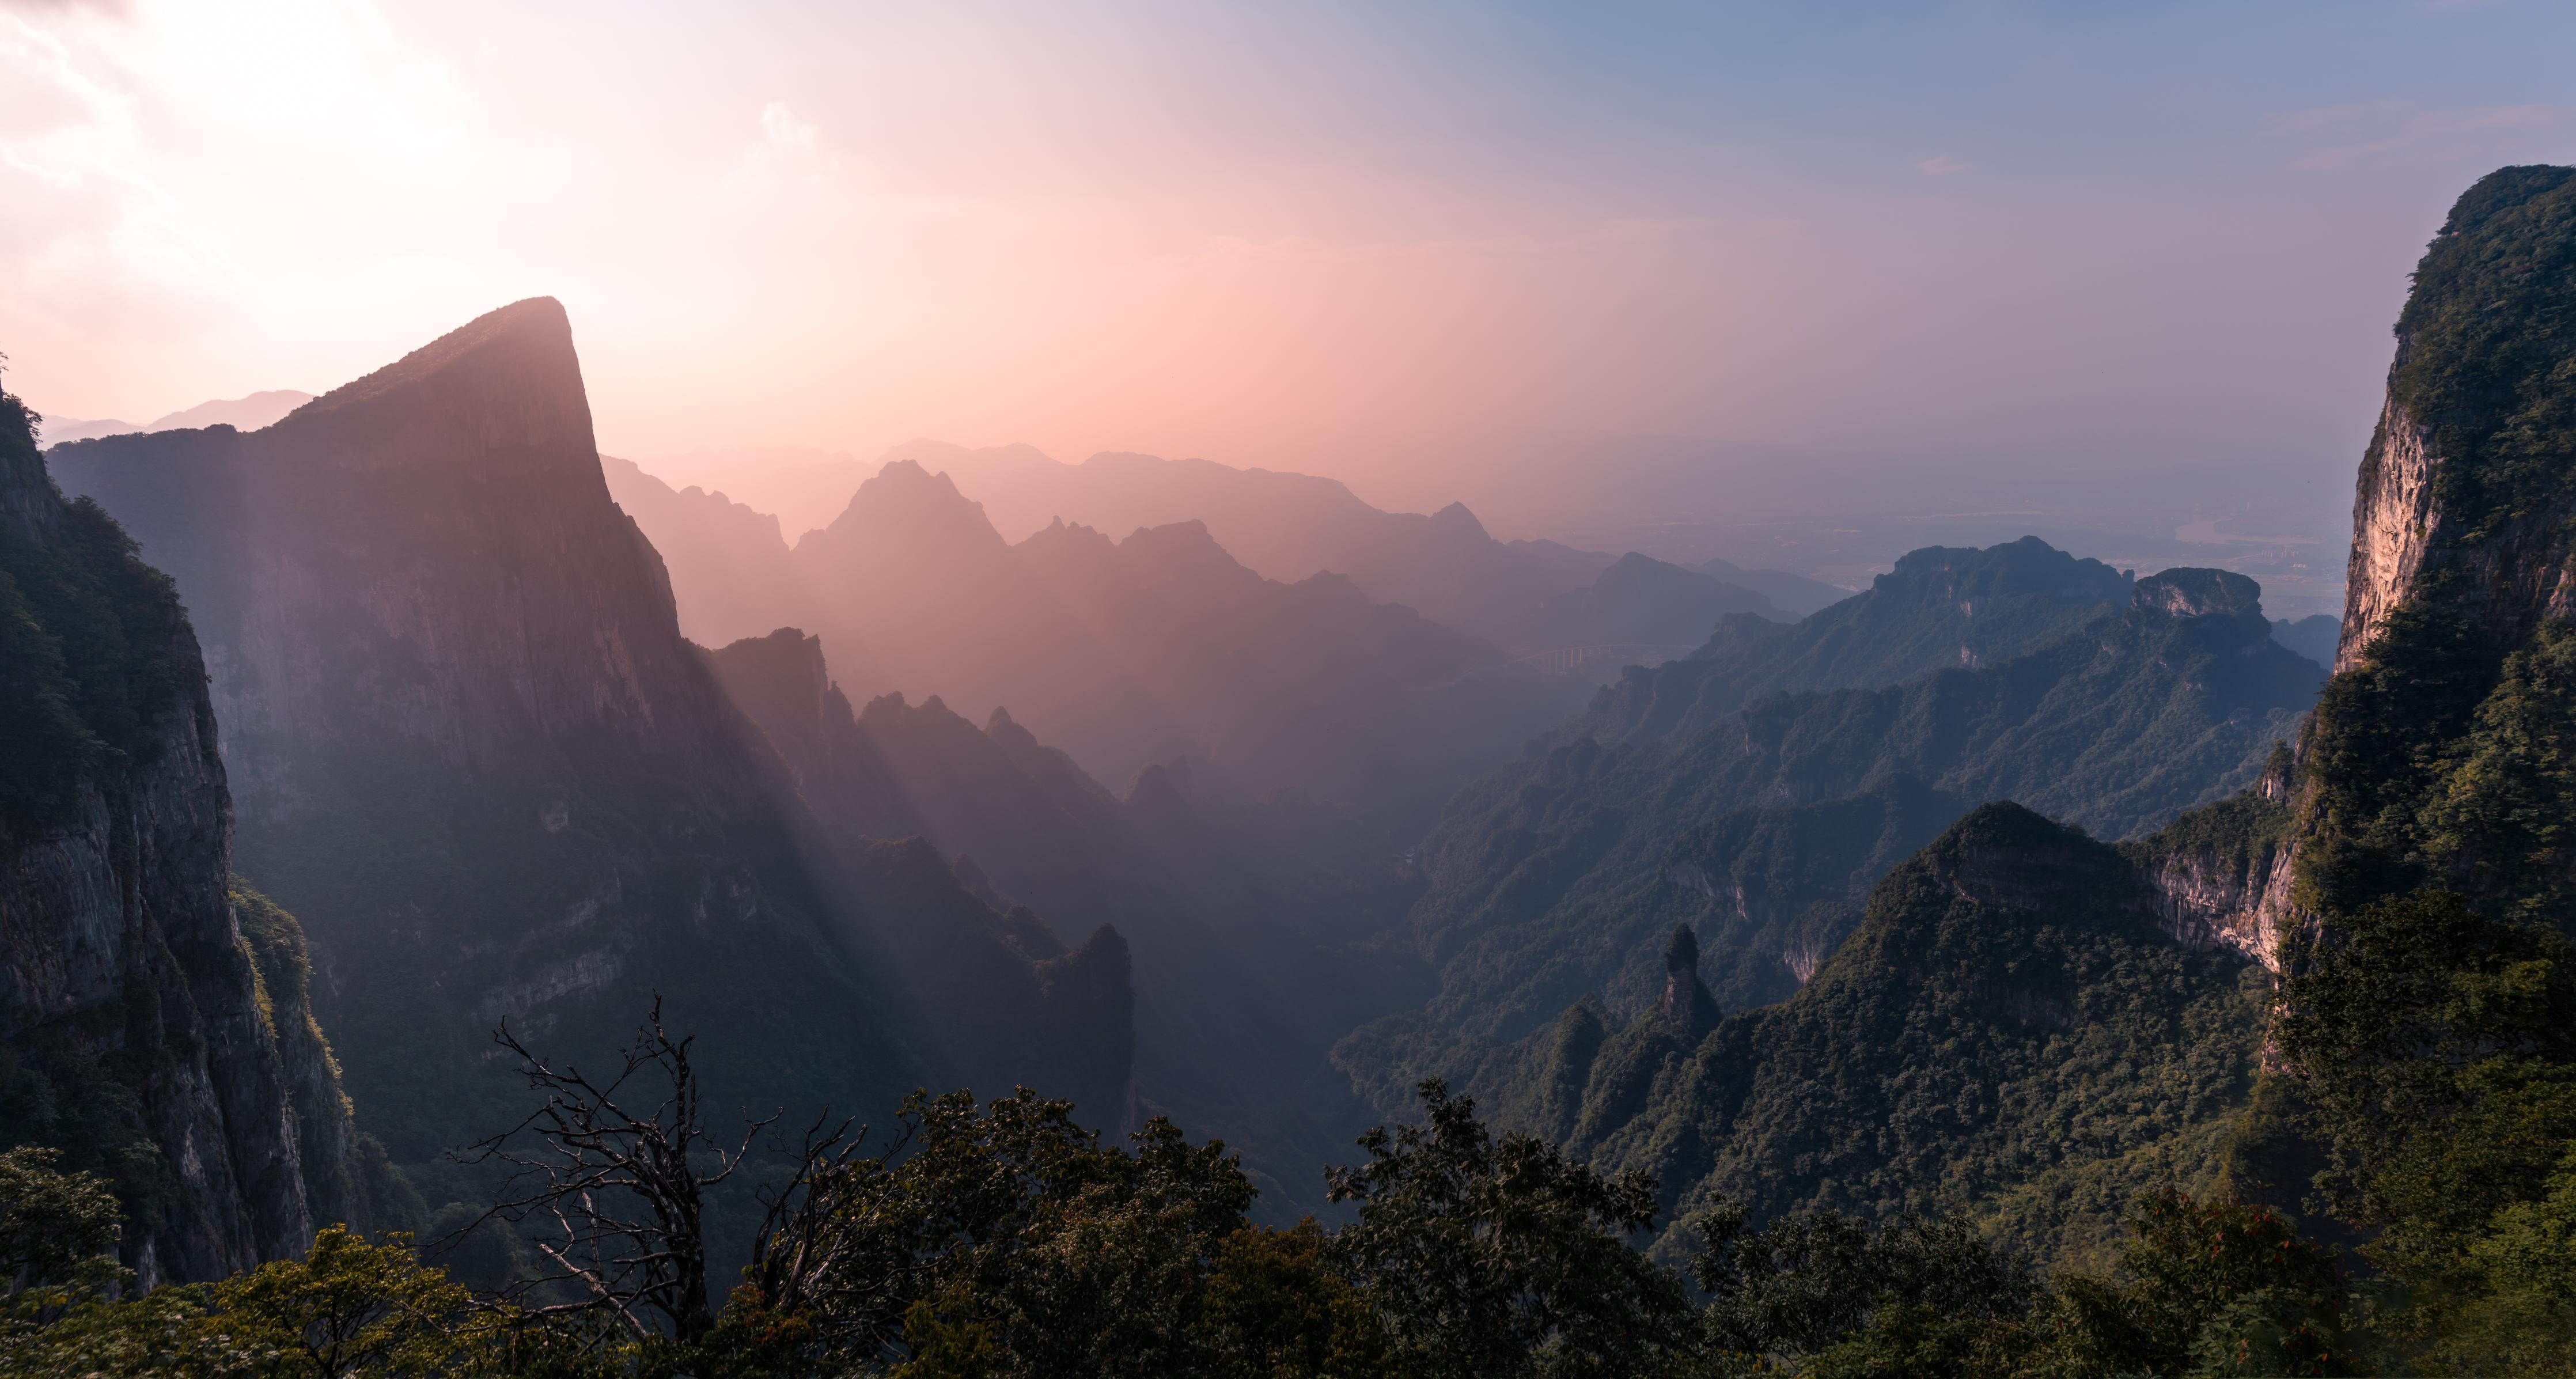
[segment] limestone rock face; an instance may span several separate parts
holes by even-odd
[[[66,1168],[101,1170],[116,1184],[128,1216],[121,1252],[147,1283],[211,1278],[307,1248],[316,1222],[351,1219],[344,1164],[350,1132],[326,1052],[304,1026],[282,1032],[262,1006],[260,982],[227,892],[234,816],[198,645],[165,582],[118,547],[116,528],[97,512],[68,506],[47,477],[20,404],[0,395],[0,603],[59,645],[60,694],[38,683],[32,701],[11,704],[7,802],[0,824],[0,1140],[61,1147]],[[89,742],[45,752],[48,704],[72,714]],[[0,673],[21,688],[32,672],[29,644],[0,647]]]
[[[2242,617],[2260,614],[2260,587],[2254,580],[2228,571],[2204,568],[2178,567],[2139,580],[2132,593],[2133,606],[2179,617]]]
[[[2427,455],[2425,431],[2392,396],[2386,401],[2375,439],[2360,471],[2355,501],[2353,536],[2348,561],[2344,627],[2333,669],[2339,672],[2353,667],[2392,609],[2405,598],[2423,564],[2439,520],[2430,483],[2434,461]]]
[[[2512,867],[2545,851],[2526,839],[2428,836],[2425,822],[2452,790],[2441,777],[2469,751],[2485,695],[2505,693],[2513,654],[2538,645],[2543,626],[2576,615],[2576,483],[2576,428],[2568,425],[2565,320],[2576,295],[2576,168],[2525,166],[2490,173],[2460,198],[2420,263],[2398,325],[2382,413],[2357,477],[2345,607],[2331,685],[2293,763],[2265,772],[2259,799],[2221,808],[2277,812],[2256,845],[2207,846],[2226,829],[2190,829],[2187,847],[2152,864],[2169,925],[2239,947],[2277,967],[2279,942],[2328,911],[2355,907],[2390,889],[2434,884],[2477,898],[2513,888]],[[2490,771],[2510,778],[2544,766],[2489,763]]]
[[[2254,859],[2229,859],[2204,849],[2170,853],[2146,875],[2155,895],[2155,911],[2169,936],[2188,947],[2228,947],[2278,972],[2280,941],[2293,922],[2289,903],[2292,851],[2286,848],[2266,849]]]

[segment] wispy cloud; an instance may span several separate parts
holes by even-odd
[[[1923,174],[1936,177],[1967,170],[1969,166],[1945,156],[1937,156],[1920,162],[1915,166]]]

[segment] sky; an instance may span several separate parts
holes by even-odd
[[[508,300],[549,293],[570,310],[603,449],[642,458],[751,445],[873,452],[915,435],[978,445],[1025,441],[1064,458],[1115,448],[1333,473],[1390,505],[1418,506],[1498,436],[1680,437],[1904,461],[1933,474],[2032,465],[2073,475],[2183,465],[2346,474],[2368,438],[2407,272],[2458,191],[2501,163],[2576,160],[2576,7],[2560,3],[1825,3],[1792,5],[595,3],[591,0],[0,0],[0,339],[10,388],[53,415],[137,419],[266,388],[326,391]]]

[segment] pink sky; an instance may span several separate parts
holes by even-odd
[[[980,445],[1024,440],[1063,457],[1126,448],[1341,473],[1366,493],[1404,460],[1384,438],[1554,431],[1673,434],[1867,453],[2349,465],[2364,438],[2406,270],[2453,193],[2495,163],[2570,157],[2561,12],[2514,5],[2157,6],[2154,20],[2030,6],[1924,6],[1865,24],[1678,14],[1605,23],[1513,8],[731,6],[459,1],[0,2],[0,335],[13,389],[55,415],[144,419],[216,396],[336,385],[502,301],[551,293],[573,314],[604,448],[643,457],[745,443],[874,451],[915,434]]]

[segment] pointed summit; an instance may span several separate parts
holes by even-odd
[[[1432,515],[1433,530],[1450,539],[1490,540],[1489,535],[1479,520],[1463,502],[1452,502]]]
[[[1714,1026],[1719,1014],[1713,995],[1698,975],[1700,952],[1695,935],[1687,924],[1677,927],[1665,951],[1666,984],[1659,1008],[1663,1016],[1695,1034]]]
[[[556,299],[529,298],[483,315],[393,363],[307,403],[268,429],[299,447],[327,451],[334,467],[376,471],[418,465],[465,466],[485,472],[529,471],[585,479],[604,493],[586,394],[567,316]]]
[[[888,462],[876,475],[863,482],[840,517],[823,531],[833,537],[862,531],[891,534],[902,532],[913,542],[928,540],[969,541],[979,548],[999,548],[1005,544],[986,518],[982,505],[965,497],[946,473],[933,473],[914,460],[901,459]]]

